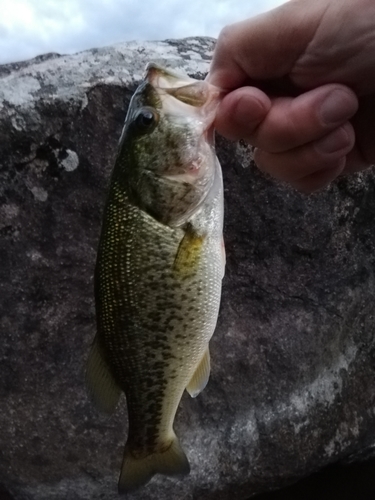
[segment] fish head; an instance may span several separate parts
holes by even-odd
[[[173,227],[179,227],[186,223],[200,208],[212,189],[218,168],[214,147],[214,137],[213,124],[216,108],[220,100],[221,94],[220,90],[206,82],[179,75],[153,64],[149,64],[143,81],[137,89],[130,103],[120,144],[116,167],[129,196],[130,201],[160,222]]]

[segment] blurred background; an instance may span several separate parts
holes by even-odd
[[[67,54],[129,40],[162,40],[168,38],[179,38],[191,36],[210,36],[216,38],[223,26],[264,12],[282,4],[285,0],[182,0],[4,0],[0,0],[0,64],[28,59],[44,53],[53,52]]]

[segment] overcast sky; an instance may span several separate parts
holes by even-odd
[[[227,24],[250,17],[279,5],[286,0],[0,0],[0,63],[13,62],[26,59],[48,52],[71,53],[90,48],[102,46],[128,40],[162,40],[168,38],[178,38],[197,35],[217,37],[221,28]]]

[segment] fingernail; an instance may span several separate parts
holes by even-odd
[[[331,154],[339,151],[349,146],[350,142],[350,138],[348,132],[344,127],[339,127],[341,128],[337,129],[324,138],[316,142],[315,146],[316,150],[320,153],[327,154]]]
[[[357,109],[357,103],[349,93],[343,90],[337,89],[329,94],[323,102],[320,109],[321,119],[327,124],[333,124],[345,121],[354,115]]]

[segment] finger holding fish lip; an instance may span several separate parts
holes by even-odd
[[[217,111],[215,125],[219,133],[233,140],[243,139],[253,145],[271,153],[285,152],[323,137],[332,130],[343,124],[353,117],[358,108],[358,99],[350,89],[343,85],[330,84],[312,90],[295,97],[269,97],[259,89],[252,87],[244,87],[227,94],[223,99]]]
[[[223,96],[222,100],[218,107],[215,120],[215,127],[218,133],[229,139],[234,140],[244,139],[250,142],[255,131],[266,117],[271,107],[271,99],[259,89],[255,87],[242,87]]]
[[[358,110],[358,100],[354,93],[345,85],[329,84],[312,90],[295,97],[282,97],[270,98],[259,89],[252,87],[244,87],[231,92],[224,97],[217,111],[215,123],[217,131],[226,137],[233,140],[243,139],[256,147],[254,158],[259,168],[279,180],[289,182],[297,188],[307,192],[312,192],[326,185],[338,176],[344,170],[346,163],[346,155],[354,148],[355,136],[353,127],[349,121]]]

